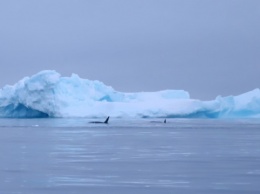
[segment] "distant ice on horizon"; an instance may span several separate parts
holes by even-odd
[[[26,77],[21,80],[12,86],[8,85],[4,87],[0,90],[0,117],[9,118],[24,118],[57,117],[105,117],[107,116],[123,118],[142,118],[146,117],[151,118],[242,118],[260,117],[260,90],[256,89],[238,96],[233,96],[223,97],[219,96],[215,99],[210,101],[202,101],[190,98],[189,92],[182,90],[168,90],[153,92],[126,93],[115,91],[111,86],[107,86],[103,83],[99,81],[92,81],[87,79],[83,79],[73,73],[71,77],[63,77],[57,72],[53,70],[44,70],[30,77]]]

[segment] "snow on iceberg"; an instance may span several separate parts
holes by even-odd
[[[85,79],[81,79],[78,75],[74,74],[70,77],[62,77],[55,71],[46,70],[34,75],[30,77],[25,77],[13,86],[6,86],[0,90],[0,117],[22,118],[45,117],[103,117],[107,116],[118,117],[161,117],[202,118],[220,118],[255,117],[260,115],[260,90],[256,89],[250,92],[238,96],[218,97],[214,100],[210,101],[202,101],[190,99],[188,92],[181,90],[167,90],[155,92],[124,93],[116,91],[111,87],[106,85],[99,81],[92,81]]]

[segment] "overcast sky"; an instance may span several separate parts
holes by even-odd
[[[64,76],[69,76],[74,72],[84,79],[99,80],[119,91],[127,92],[150,91],[169,89],[182,89],[188,91],[192,98],[207,99],[212,99],[219,95],[223,96],[240,94],[259,87],[260,81],[260,0],[254,0],[7,0],[0,2],[0,86],[15,83],[23,77],[32,75],[42,70],[50,69],[55,70]]]

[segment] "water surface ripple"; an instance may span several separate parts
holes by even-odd
[[[215,120],[169,119],[167,123],[151,123],[149,119],[135,120],[126,120],[118,119],[108,125],[93,125],[82,119],[0,119],[0,128],[1,132],[0,141],[0,193],[7,194],[44,194],[48,193],[59,194],[84,194],[88,193],[99,194],[109,193],[114,194],[131,194],[135,193],[150,194],[195,193],[199,194],[204,193],[232,193],[236,194],[243,193],[260,193],[260,120]]]

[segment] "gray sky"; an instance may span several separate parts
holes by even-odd
[[[119,91],[127,92],[152,91],[167,89],[183,89],[188,91],[192,98],[207,99],[212,99],[219,95],[235,95],[246,92],[259,87],[260,79],[260,0],[254,0],[36,0],[1,0],[0,5],[0,85],[13,84],[22,78],[46,69],[53,69],[65,76],[75,73],[83,78],[99,80]]]

